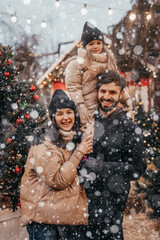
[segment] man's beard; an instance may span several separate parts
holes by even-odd
[[[113,110],[117,105],[119,102],[119,100],[115,102],[116,101],[110,100],[110,101],[112,104],[113,105],[109,107],[107,106],[102,107],[104,106],[102,106],[101,101],[98,100],[100,109],[104,112],[109,112]],[[103,100],[103,99],[102,98],[102,100]]]

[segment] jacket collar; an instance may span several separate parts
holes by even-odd
[[[120,108],[116,108],[116,110],[114,111],[106,117],[100,113],[100,110],[98,106],[98,110],[94,113],[96,114],[94,114],[95,120],[102,121],[108,121],[112,119],[119,114],[123,112],[124,111]]]

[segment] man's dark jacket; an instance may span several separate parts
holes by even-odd
[[[83,175],[85,169],[87,169],[88,179],[84,184],[89,202],[89,221],[92,226],[99,224],[100,226],[100,231],[105,232],[111,231],[115,232],[122,227],[123,215],[130,188],[130,181],[134,180],[141,176],[146,168],[145,150],[143,144],[141,129],[134,124],[131,120],[126,117],[126,113],[119,109],[112,113],[106,118],[97,111],[95,115],[94,138],[93,153],[84,164],[81,171]]]

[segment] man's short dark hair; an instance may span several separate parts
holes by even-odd
[[[120,86],[121,88],[121,93],[126,86],[126,81],[118,72],[113,70],[108,70],[110,71],[100,74],[97,76],[98,80],[97,90],[99,90],[99,89],[103,84],[107,84],[113,82],[115,82],[117,86]]]

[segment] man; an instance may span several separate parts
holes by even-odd
[[[84,184],[89,204],[89,226],[85,229],[86,235],[91,239],[123,240],[123,232],[122,225],[124,212],[130,188],[130,181],[134,180],[140,177],[145,170],[146,166],[145,153],[141,131],[126,115],[126,112],[119,108],[117,106],[123,94],[123,90],[126,84],[124,78],[115,71],[110,71],[107,73],[99,75],[98,80],[99,83],[98,88],[98,97],[99,107],[95,115],[94,134],[93,154],[89,156],[87,161],[84,164],[81,171],[82,175],[87,171],[88,180]]]

